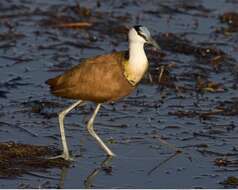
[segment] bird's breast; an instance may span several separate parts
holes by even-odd
[[[148,68],[148,62],[147,60],[142,63],[134,64],[129,63],[128,60],[126,63],[125,61],[124,68],[124,75],[129,82],[134,86],[141,81],[141,80],[146,72]]]

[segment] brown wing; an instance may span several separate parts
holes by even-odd
[[[67,71],[63,74],[45,82],[50,85],[51,91],[54,95],[67,98],[74,99],[89,100],[87,101],[102,102],[113,101],[126,96],[131,93],[134,88],[127,80],[124,76],[123,72],[123,62],[125,58],[125,52],[116,52],[118,53],[107,54],[109,55],[98,56],[94,58],[88,59],[80,64]]]

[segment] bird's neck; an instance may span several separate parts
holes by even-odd
[[[144,49],[144,44],[139,42],[130,42],[129,45],[129,59],[126,68],[127,80],[128,78],[129,82],[136,84],[141,80],[145,73],[148,67],[148,62]]]

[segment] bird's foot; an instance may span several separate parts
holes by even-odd
[[[51,157],[46,158],[50,160],[52,159],[56,159],[61,158],[67,161],[75,161],[73,160],[75,159],[68,154],[64,154],[63,152],[63,154]]]

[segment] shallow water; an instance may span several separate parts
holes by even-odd
[[[65,122],[66,130],[71,152],[77,158],[70,168],[58,169],[49,169],[45,172],[34,172],[13,178],[1,178],[1,188],[16,188],[20,187],[45,188],[59,187],[64,188],[82,188],[86,187],[103,188],[218,188],[225,187],[221,183],[229,176],[237,176],[237,159],[238,149],[237,137],[238,131],[237,106],[237,32],[226,34],[215,31],[228,26],[219,20],[219,16],[228,11],[236,11],[238,7],[237,1],[222,0],[218,1],[193,0],[165,1],[97,1],[78,1],[82,7],[87,7],[86,11],[75,12],[76,1],[54,0],[50,1],[13,0],[0,2],[0,16],[1,20],[0,31],[0,126],[0,142],[13,141],[20,143],[61,147],[57,118],[57,113],[73,101],[53,97],[44,82],[48,79],[77,64],[84,58],[117,50],[127,49],[126,29],[132,25],[139,24],[146,25],[161,44],[162,50],[165,55],[161,57],[148,47],[149,56],[151,67],[150,71],[154,78],[158,78],[159,73],[155,70],[162,65],[167,65],[172,82],[176,87],[170,87],[156,82],[152,83],[145,79],[135,92],[130,96],[114,104],[105,105],[100,111],[95,122],[95,127],[100,136],[106,141],[117,156],[103,167],[101,167],[106,158],[103,153],[88,134],[84,126],[95,105],[89,103],[75,110],[66,117]],[[172,33],[184,40],[187,39],[192,47],[209,47],[224,51],[226,59],[214,66],[209,58],[200,56],[197,52],[184,54],[162,43],[163,34]],[[63,19],[69,22],[82,21],[93,23],[93,27],[84,29],[55,27]],[[161,138],[182,149],[182,154],[174,155],[174,150],[160,142]],[[218,89],[200,87],[197,75],[206,83],[212,82],[218,84]],[[234,161],[235,165],[217,166],[214,161],[219,158]]]

